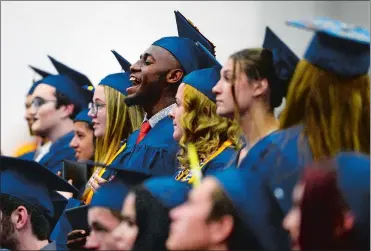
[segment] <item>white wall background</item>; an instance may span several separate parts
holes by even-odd
[[[35,75],[26,65],[30,64],[50,72],[56,73],[46,55],[50,55],[87,75],[94,84],[108,74],[120,71],[120,67],[109,50],[114,49],[131,62],[135,62],[143,51],[154,41],[163,36],[178,35],[173,11],[178,10],[193,22],[216,46],[217,58],[223,63],[232,52],[243,48],[261,45],[263,39],[265,26],[268,25],[301,57],[313,33],[291,28],[286,26],[285,21],[289,19],[304,19],[319,16],[327,16],[370,28],[370,2],[321,2],[317,1],[279,2],[258,1],[254,2],[209,1],[137,2],[23,2],[1,2],[1,151],[5,154],[11,154],[18,145],[30,139],[23,116],[24,110],[24,98]]]

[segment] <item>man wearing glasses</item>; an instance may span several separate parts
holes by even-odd
[[[64,159],[74,160],[75,151],[69,145],[73,137],[74,124],[73,119],[83,108],[87,108],[87,106],[92,97],[92,92],[88,90],[92,85],[86,76],[49,57],[59,74],[57,75],[50,75],[41,80],[34,90],[32,96],[31,113],[34,119],[31,130],[38,135],[48,138],[52,144],[46,153],[37,153],[34,159],[55,173],[62,170],[62,163]]]

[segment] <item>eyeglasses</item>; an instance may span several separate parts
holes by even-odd
[[[104,104],[102,104],[91,102],[88,107],[91,111],[93,115],[96,115],[101,108],[107,106]]]
[[[49,102],[57,102],[57,100],[48,100],[38,97],[37,97],[33,99],[31,103],[31,107],[39,108],[41,106]]]

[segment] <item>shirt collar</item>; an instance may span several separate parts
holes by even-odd
[[[160,120],[161,120],[168,116],[170,112],[173,108],[176,105],[174,104],[171,105],[163,109],[154,115],[149,119],[147,118],[147,114],[145,114],[143,122],[148,121],[152,129]]]

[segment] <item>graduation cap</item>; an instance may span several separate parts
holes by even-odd
[[[269,27],[266,27],[266,30],[263,44],[263,48],[271,50],[273,54],[273,58],[274,64],[278,78],[285,84],[286,88],[295,70],[296,66],[299,61],[299,59],[295,54]]]
[[[189,74],[185,76],[182,82],[187,84],[193,87],[202,93],[215,103],[216,101],[216,96],[212,91],[212,89],[220,79],[220,72],[221,68],[219,66],[215,66],[212,68],[208,68],[194,71]]]
[[[73,104],[77,105],[81,108],[87,108],[88,104],[92,99],[92,91],[94,87],[86,76],[67,66],[58,61],[50,56],[48,56],[54,66],[57,70],[59,74],[57,75],[50,75],[43,79],[41,83],[47,84],[54,87],[59,91],[68,97]]]
[[[52,74],[42,70],[33,66],[30,65],[28,66],[43,78],[48,77],[46,76],[52,75]],[[41,83],[42,79],[38,81],[33,80],[33,83],[27,94],[27,95],[31,95],[38,84]]]
[[[121,67],[124,72],[117,73],[108,75],[100,81],[99,85],[105,85],[110,87],[113,88],[121,93],[126,96],[127,94],[126,89],[132,86],[132,84],[130,80],[129,82],[130,74],[130,69],[131,65],[126,59],[116,52],[116,51],[112,50],[112,52],[117,60],[121,66]]]
[[[80,121],[88,123],[90,125],[92,125],[92,118],[89,116],[88,115],[89,109],[84,109],[78,113],[74,119],[74,122],[76,122]]]
[[[128,72],[130,71],[131,63],[129,62],[123,57],[114,50],[111,50],[111,51],[114,55],[117,60],[121,66],[123,71]]]
[[[193,71],[199,69],[206,68],[203,59],[204,54],[198,47],[194,41],[188,38],[178,37],[164,37],[154,42],[152,45],[160,47],[168,51],[175,57],[182,67],[186,75]]]
[[[296,20],[287,22],[288,25],[302,29],[316,31],[308,47],[304,57],[306,60],[322,69],[336,74],[343,77],[355,77],[367,73],[370,65],[370,34],[368,30],[362,27],[349,25],[340,21],[329,19],[331,18],[316,18],[315,20],[307,21]]]
[[[217,66],[221,68],[222,68],[222,66],[218,61],[215,56],[210,53],[206,47],[199,42],[196,42],[196,46],[199,48],[203,55],[203,61],[206,69],[212,67]]]
[[[37,208],[49,221],[52,230],[58,220],[61,213],[67,203],[67,200],[65,200],[54,191],[62,191],[74,193],[79,192],[76,188],[60,177],[38,163],[38,162],[9,157],[1,156],[0,159],[0,193],[16,198]]]
[[[143,185],[149,192],[163,204],[166,208],[171,209],[185,202],[187,199],[188,194],[191,188],[190,184],[183,182],[178,181],[173,178],[175,177],[155,177],[144,181]]]
[[[141,183],[146,179],[152,176],[152,175],[146,172],[141,171],[141,169],[135,170],[122,169],[121,167],[117,166],[107,165],[100,163],[89,161],[78,162],[69,160],[64,160],[70,164],[75,162],[76,168],[81,168],[92,169],[96,167],[102,167],[106,168],[104,175],[102,178],[108,180],[112,174],[115,178],[101,186],[94,194],[91,201],[90,206],[97,206],[120,210],[121,208],[123,199],[126,197],[127,193],[131,187]]]
[[[152,175],[138,171],[133,171],[114,166],[88,161],[81,162],[69,161],[70,163],[74,162],[80,166],[83,164],[88,168],[102,167],[106,168],[105,173],[115,174],[115,178],[102,185],[95,193],[92,198],[90,204],[70,209],[65,211],[73,229],[89,229],[87,221],[87,212],[89,208],[96,207],[101,207],[111,209],[116,211],[120,211],[124,200],[132,187],[143,182],[143,181]],[[108,179],[108,176],[103,178]]]
[[[199,42],[205,46],[210,53],[215,56],[215,45],[203,35],[201,34],[199,30],[190,20],[185,18],[179,11],[174,11],[176,19],[177,26],[178,32],[178,36],[191,39],[195,42]]]

